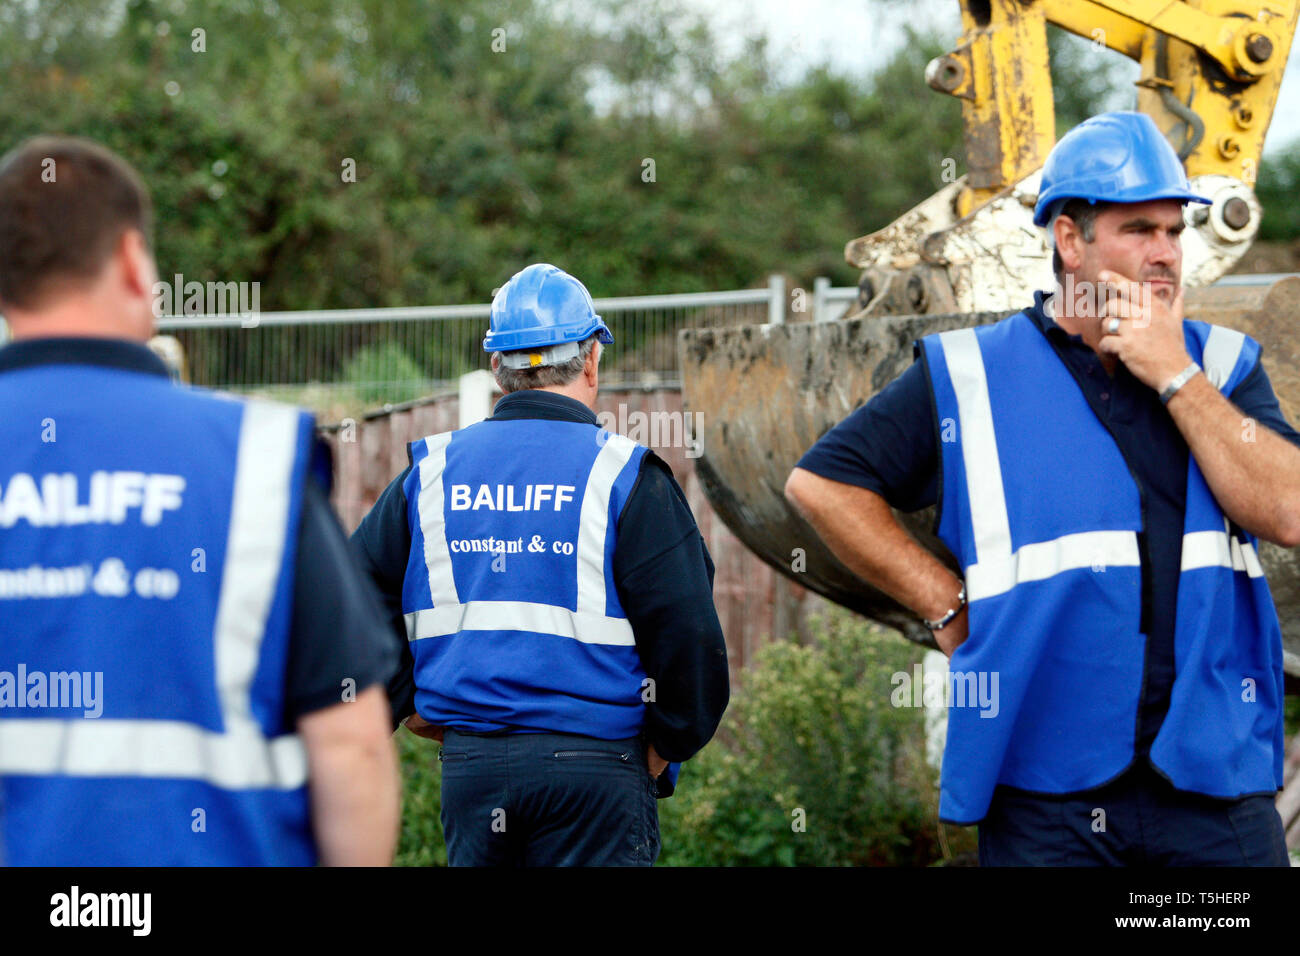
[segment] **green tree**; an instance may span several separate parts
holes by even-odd
[[[1300,193],[1300,138],[1273,157],[1265,159],[1261,164],[1255,191],[1264,209],[1258,238],[1266,240],[1295,240],[1300,238],[1300,204],[1296,200]]]

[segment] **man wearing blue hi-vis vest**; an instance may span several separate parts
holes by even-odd
[[[118,157],[88,140],[40,136],[0,159],[0,303],[14,338],[0,353],[0,635],[0,857],[6,865],[87,866],[387,864],[395,848],[399,789],[385,690],[401,656],[371,587],[359,572],[329,503],[311,416],[297,409],[176,386],[145,344],[153,328],[156,272],[151,246],[152,206],[138,175]]]
[[[353,535],[358,554],[410,641],[412,686],[393,685],[394,707],[413,731],[442,741],[442,821],[451,865],[651,865],[660,850],[656,799],[673,793],[678,763],[692,757],[712,737],[729,699],[726,647],[711,596],[713,565],[683,494],[662,459],[643,446],[599,427],[594,413],[601,351],[614,340],[582,283],[553,265],[535,263],[515,275],[494,297],[485,348],[504,396],[484,422],[411,443],[409,467],[394,479]]]
[[[1181,282],[1183,205],[1211,201],[1193,192],[1173,149],[1147,115],[1120,111],[1091,118],[1060,139],[1044,166],[1034,222],[1048,228],[1054,245],[1055,291],[1036,293],[1033,306],[991,325],[928,336],[916,344],[920,361],[819,441],[800,461],[785,493],[855,573],[918,613],[950,658],[949,724],[941,778],[941,818],[979,826],[980,861],[986,865],[1288,865],[1285,841],[1273,798],[1283,779],[1283,654],[1279,624],[1255,546],[1260,537],[1291,548],[1300,544],[1300,436],[1284,419],[1260,361],[1260,345],[1236,331],[1184,318]],[[963,581],[909,536],[890,512],[939,505],[937,532],[958,561]]]

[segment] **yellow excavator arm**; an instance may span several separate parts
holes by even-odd
[[[967,174],[876,233],[849,242],[846,260],[864,269],[858,310],[866,315],[1011,310],[1025,287],[1045,287],[1050,281],[1050,253],[1045,235],[1032,227],[1030,211],[1037,192],[1039,171],[1056,138],[1046,27],[1049,22],[1132,58],[1141,65],[1136,108],[1152,117],[1177,151],[1197,191],[1214,199],[1212,206],[1191,209],[1185,243],[1184,282],[1193,287],[1211,284],[1235,263],[1254,240],[1262,213],[1253,191],[1260,157],[1292,42],[1300,0],[961,0],[963,33],[954,50],[930,62],[925,75],[932,88],[962,100]]]
[[[954,50],[930,63],[926,79],[935,90],[961,98],[969,175],[957,209],[963,217],[1042,166],[1056,137],[1045,23],[1052,23],[1141,63],[1137,108],[1154,119],[1178,151],[1190,177],[1212,174],[1234,177],[1253,187],[1266,132],[1277,98],[1297,19],[1298,0],[1186,0],[963,0],[962,5],[963,35]]]

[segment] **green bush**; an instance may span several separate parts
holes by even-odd
[[[415,361],[396,343],[387,342],[368,346],[362,349],[348,362],[343,377],[345,382],[354,387],[362,399],[369,405],[388,403],[398,403],[416,398],[429,392],[429,380]]]
[[[397,738],[403,781],[401,828],[395,866],[447,866],[447,854],[440,821],[440,764],[437,758],[439,746],[436,742],[418,737],[399,727]]]
[[[765,647],[743,680],[716,740],[684,768],[677,796],[660,804],[665,865],[927,865],[974,847],[974,831],[948,827],[942,835],[937,818],[937,773],[924,762],[925,742],[922,710],[890,706],[893,673],[910,670],[922,652],[892,634],[849,613],[836,611],[814,624],[814,641],[809,647],[780,642]]]

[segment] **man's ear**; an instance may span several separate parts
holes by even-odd
[[[158,279],[156,265],[143,235],[136,229],[126,229],[119,238],[115,252],[115,256],[121,267],[121,273],[131,297],[152,299],[154,295],[154,286]]]
[[[1072,272],[1080,267],[1082,260],[1082,247],[1084,243],[1083,234],[1073,219],[1065,214],[1057,215],[1053,223],[1053,233],[1056,249],[1066,270]]]
[[[593,344],[593,348],[587,357],[584,363],[584,375],[589,385],[593,387],[597,386],[598,374],[597,376],[599,360],[603,345],[598,341]]]

